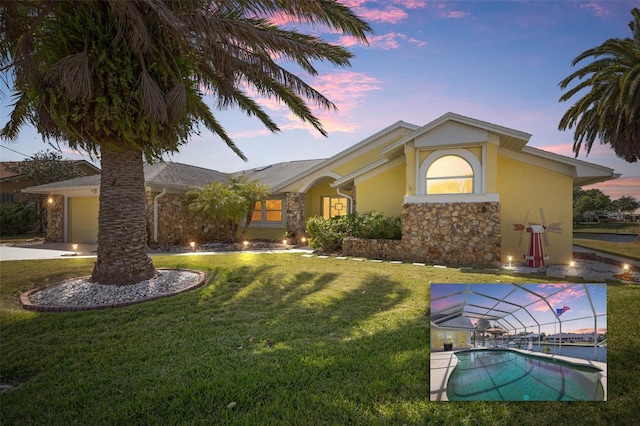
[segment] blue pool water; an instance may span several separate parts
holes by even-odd
[[[604,391],[597,375],[598,369],[573,365],[559,361],[551,362],[544,358],[523,354],[511,350],[488,349],[457,352],[458,363],[450,376],[447,386],[447,396],[450,401],[480,400],[486,401],[604,401]]]

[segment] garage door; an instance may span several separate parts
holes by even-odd
[[[70,242],[77,243],[97,243],[98,227],[99,197],[71,197],[69,200],[69,230]]]

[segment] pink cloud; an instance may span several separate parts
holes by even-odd
[[[580,9],[591,12],[595,15],[598,16],[604,16],[609,15],[610,11],[600,4],[591,2],[593,3],[580,4]]]
[[[582,334],[591,334],[594,332],[594,328],[582,328],[580,329],[576,329],[568,331],[569,333]],[[607,332],[607,328],[602,327],[597,329],[598,334],[603,334]]]
[[[362,18],[367,21],[374,22],[385,22],[389,23],[396,24],[401,21],[408,17],[408,13],[399,8],[393,7],[389,7],[383,10],[379,9],[373,9],[357,8],[356,12],[358,16]]]
[[[592,185],[582,187],[582,189],[599,189],[613,200],[615,200],[623,196],[631,196],[640,201],[640,177],[622,177],[617,179]]]
[[[573,286],[569,286],[565,284],[540,284],[535,291],[540,294],[545,296],[550,305],[553,306],[567,304],[571,301],[585,296],[586,293],[583,287]],[[545,312],[549,310],[549,306],[541,301],[532,305],[532,309],[538,311]],[[539,300],[536,296],[530,294],[526,296],[532,301]],[[556,291],[561,290],[560,293]]]
[[[394,3],[402,6],[408,9],[415,9],[422,8],[426,6],[427,2],[423,0],[395,0]]]
[[[395,49],[400,47],[400,42],[405,41],[420,47],[426,46],[427,42],[413,38],[401,33],[392,33],[394,32],[381,35],[368,37],[369,47],[382,49],[383,50]],[[339,43],[343,46],[348,47],[362,43],[357,39],[350,36],[340,37]]]
[[[469,12],[461,11],[442,11],[444,12],[440,12],[440,16],[444,18],[453,19],[461,19],[466,17],[470,15]]]
[[[361,73],[345,70],[319,76],[308,82],[312,87],[321,93],[336,105],[338,112],[316,108],[314,104],[310,106],[314,114],[321,122],[324,129],[331,133],[338,132],[353,132],[359,127],[359,121],[355,119],[353,113],[361,107],[366,101],[367,94],[372,91],[381,89],[381,81]],[[307,123],[303,122],[290,111],[288,107],[275,99],[271,99],[259,97],[254,91],[247,90],[250,96],[254,97],[261,106],[266,109],[278,124],[281,130],[296,130],[301,129],[308,130],[313,137],[321,137],[321,135]],[[264,135],[268,133],[260,131],[239,135],[243,137],[250,137],[256,135]]]

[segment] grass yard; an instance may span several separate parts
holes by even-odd
[[[640,233],[640,222],[606,222],[602,223],[592,222],[582,222],[573,226],[573,232],[601,233],[624,234],[637,235]]]
[[[640,416],[640,285],[613,284],[608,287],[608,403],[440,403],[429,401],[429,282],[542,282],[536,278],[403,265],[330,259],[303,258],[298,254],[258,255],[232,254],[215,256],[154,257],[156,267],[179,267],[207,271],[208,283],[195,291],[124,308],[71,313],[35,313],[22,310],[17,302],[20,293],[36,286],[90,273],[93,259],[2,262],[0,298],[0,382],[16,387],[0,394],[0,418],[3,425],[20,424],[329,424],[538,425],[555,424],[632,425]]]
[[[615,255],[637,260],[640,260],[640,243],[634,242],[613,242],[597,240],[577,238],[573,238],[573,245]]]

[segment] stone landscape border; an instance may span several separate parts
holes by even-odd
[[[197,274],[197,278],[193,284],[176,292],[170,293],[166,293],[129,301],[106,304],[79,306],[64,306],[40,305],[32,303],[29,296],[44,289],[63,284],[69,281],[77,280],[80,278],[72,278],[46,286],[33,289],[21,294],[20,299],[21,306],[26,310],[41,312],[69,312],[94,310],[123,307],[151,301],[187,292],[203,286],[206,281],[206,274],[203,272],[189,269],[173,268],[157,268],[157,270],[171,271],[171,270],[191,272]],[[81,278],[89,278],[88,277],[79,277]]]

